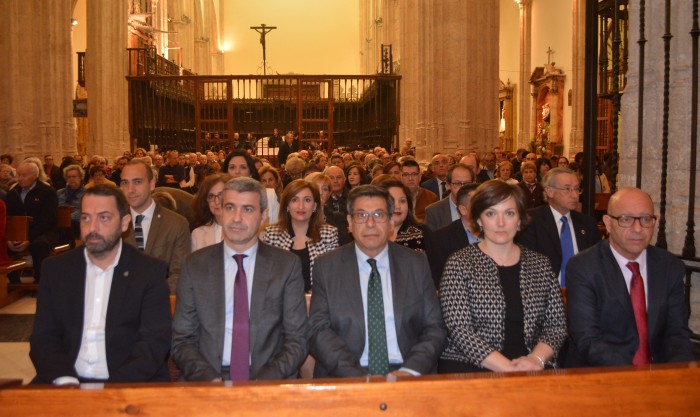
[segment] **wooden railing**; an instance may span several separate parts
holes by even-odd
[[[131,143],[147,148],[154,144],[160,147],[203,151],[215,146],[219,148],[254,147],[257,154],[265,154],[268,141],[260,139],[271,136],[275,127],[283,134],[289,130],[299,132],[302,145],[307,148],[359,147],[378,146],[393,148],[398,142],[400,76],[377,75],[373,76],[345,75],[239,76],[198,76],[178,73],[179,67],[157,55],[153,49],[129,48],[129,90]],[[254,140],[245,142],[245,135],[253,132]],[[237,142],[233,140],[235,131],[240,133],[241,140]],[[320,137],[320,131],[325,131],[325,137]]]
[[[694,363],[638,367],[568,370],[507,374],[460,374],[401,378],[395,382],[382,377],[283,382],[140,384],[83,385],[80,389],[40,386],[0,389],[0,410],[4,416],[28,416],[62,415],[95,417],[133,415],[156,416],[305,416],[447,416],[597,416],[688,416],[700,414],[700,368]]]

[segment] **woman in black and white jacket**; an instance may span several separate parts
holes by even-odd
[[[300,257],[305,283],[305,292],[311,291],[313,283],[312,273],[314,260],[322,254],[338,247],[338,229],[323,222],[322,207],[318,187],[313,183],[301,179],[293,181],[286,186],[280,198],[280,211],[277,223],[266,227],[262,236],[262,241],[272,245],[292,252]]]
[[[566,324],[560,288],[547,258],[542,255],[514,243],[514,238],[525,219],[525,202],[521,188],[493,179],[481,185],[472,197],[470,210],[472,226],[480,232],[481,243],[461,249],[450,257],[443,271],[440,288],[440,296],[444,319],[449,332],[448,345],[440,358],[438,370],[442,373],[490,371],[502,372],[539,370],[556,361],[556,354],[566,337]]]

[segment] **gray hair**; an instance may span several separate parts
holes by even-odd
[[[557,168],[551,168],[543,178],[541,182],[542,187],[551,187],[553,183],[556,176],[563,174],[571,174],[575,175],[576,173],[572,170],[568,168],[557,167]]]
[[[257,192],[260,197],[260,211],[262,212],[268,208],[267,190],[259,181],[249,177],[239,177],[230,180],[225,183],[223,191],[232,190],[240,193],[245,192]]]
[[[82,181],[84,178],[85,173],[81,166],[76,164],[72,164],[63,168],[63,175],[64,179],[67,179],[67,176],[68,172],[73,171],[77,171]]]

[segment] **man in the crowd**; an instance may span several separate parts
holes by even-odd
[[[273,129],[273,134],[268,139],[268,147],[270,148],[274,148],[279,147],[282,141],[282,138],[280,137],[279,130],[276,128]]]
[[[477,183],[480,183],[479,179],[480,169],[480,164],[478,160],[476,155],[472,154],[467,154],[460,159],[459,162],[460,163],[470,167],[475,174]]]
[[[426,208],[426,219],[425,224],[429,230],[436,230],[445,226],[459,219],[460,215],[458,209],[458,204],[456,199],[457,193],[461,187],[475,182],[475,176],[473,171],[468,166],[461,164],[455,164],[449,168],[446,179],[448,186],[449,197],[432,204]]]
[[[419,375],[434,372],[439,357],[445,345],[446,333],[438,300],[427,260],[424,255],[388,241],[392,231],[390,218],[393,211],[393,201],[386,190],[372,185],[354,187],[348,197],[348,220],[355,242],[325,254],[316,259],[314,266],[314,287],[309,316],[309,348],[316,361],[314,377],[346,377],[372,375]]]
[[[426,181],[421,184],[421,187],[425,188],[437,195],[439,200],[445,198],[449,195],[449,191],[447,187],[447,173],[449,166],[449,160],[446,154],[437,153],[439,154],[434,155],[431,161],[431,167],[434,177]]]
[[[131,214],[131,224],[125,236],[125,241],[143,251],[147,254],[164,261],[168,264],[168,283],[172,294],[175,291],[182,261],[186,255],[190,253],[191,247],[189,225],[186,219],[177,213],[160,206],[153,200],[151,193],[155,187],[155,180],[152,172],[142,160],[132,160],[124,167],[121,177],[121,188],[125,195],[130,206]]]
[[[468,245],[478,243],[479,239],[470,229],[470,224],[469,201],[474,193],[479,184],[471,183],[461,187],[457,193],[456,197],[460,218],[449,224],[432,232],[426,233],[426,242],[425,247],[430,265],[433,278],[436,288],[439,288],[439,284],[443,269],[446,262],[450,255]]]
[[[179,156],[179,152],[176,150],[171,150],[168,154],[168,164],[164,165],[159,168],[158,179],[157,185],[159,186],[175,188],[180,188],[180,182],[185,179],[184,158],[182,166],[180,165]]]
[[[121,182],[121,172],[125,165],[129,162],[129,157],[123,156],[117,159],[115,166],[115,168],[110,175],[108,179],[118,186]]]
[[[57,220],[58,203],[57,194],[53,188],[38,180],[39,174],[39,166],[25,160],[17,167],[17,185],[7,193],[7,216],[27,216],[31,217],[28,234],[29,241],[8,241],[7,245],[10,252],[20,253],[28,249],[31,255],[34,269],[34,278],[38,283],[41,278],[42,264],[52,248],[59,243],[59,234]],[[9,275],[10,283],[19,283],[19,276],[16,272]]]
[[[420,186],[420,166],[416,160],[406,158],[401,164],[401,182],[409,188],[413,200],[414,214],[416,218],[421,222],[425,222],[425,211],[428,206],[438,200],[438,197],[432,192]]]
[[[610,238],[575,256],[566,268],[570,343],[567,365],[572,367],[589,366],[617,366],[632,365],[643,366],[653,363],[694,361],[684,294],[685,266],[678,258],[666,251],[650,245],[656,225],[653,203],[649,195],[636,188],[622,188],[609,199],[608,214],[602,216]]]
[[[481,161],[483,166],[481,170],[478,175],[477,180],[480,183],[485,182],[489,180],[494,179],[496,175],[496,157],[494,152],[486,152]]]
[[[205,248],[194,253],[185,260],[177,292],[177,304],[173,324],[172,357],[187,381],[287,379],[296,378],[299,367],[307,355],[307,322],[301,262],[297,256],[288,251],[276,248],[258,240],[259,228],[267,218],[268,205],[265,189],[258,181],[243,176],[226,182],[222,195],[222,218],[223,242]]]
[[[288,131],[285,136],[284,141],[279,145],[278,159],[280,167],[283,168],[286,163],[287,159],[290,154],[299,150],[298,142],[295,140],[294,135],[292,131]]]
[[[352,240],[348,232],[347,213],[347,195],[348,191],[345,185],[346,178],[343,170],[336,166],[330,166],[325,169],[324,173],[330,178],[331,182],[330,190],[331,195],[323,209],[327,222],[338,229],[340,244],[347,243]]]
[[[153,160],[153,164],[156,169],[159,170],[164,164],[164,159],[162,154],[158,153],[157,152],[154,156]]]
[[[63,175],[61,171],[58,166],[54,164],[54,159],[52,155],[45,155],[43,167],[46,174],[50,180],[55,189],[63,188],[63,184],[66,184],[62,179]]]
[[[520,148],[515,152],[515,156],[512,160],[511,158],[511,163],[513,164],[514,170],[514,174],[520,173],[520,169],[521,165],[524,161],[525,155],[529,152],[524,148]]]
[[[165,263],[144,254],[122,241],[122,233],[128,229],[130,220],[129,208],[123,193],[117,188],[107,184],[93,187],[85,192],[81,204],[80,229],[84,246],[47,259],[44,264],[35,320],[30,342],[30,357],[37,371],[34,383],[63,385],[84,382],[141,382],[169,380],[167,361],[171,336],[171,316],[167,285],[165,280],[167,267]]]
[[[519,243],[548,257],[554,273],[558,275],[561,286],[566,288],[566,264],[572,256],[598,243],[601,237],[597,227],[596,220],[590,216],[576,211],[581,191],[579,180],[575,173],[567,168],[554,168],[547,173],[542,181],[547,204],[528,210],[529,222],[518,238]]]
[[[493,153],[494,153],[496,165],[500,164],[504,159],[504,154],[502,149],[498,146],[497,146],[493,148]]]

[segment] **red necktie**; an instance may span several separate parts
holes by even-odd
[[[233,256],[237,264],[238,268],[234,284],[233,317],[232,340],[230,366],[230,377],[232,381],[244,381],[250,379],[249,351],[249,318],[247,282],[246,274],[243,265],[243,259],[246,255],[238,254]]]
[[[626,265],[632,272],[632,278],[630,286],[630,295],[634,313],[639,340],[639,347],[633,358],[633,365],[647,365],[651,363],[651,358],[648,340],[647,318],[645,294],[644,283],[639,270],[639,266],[637,262],[630,262]]]

